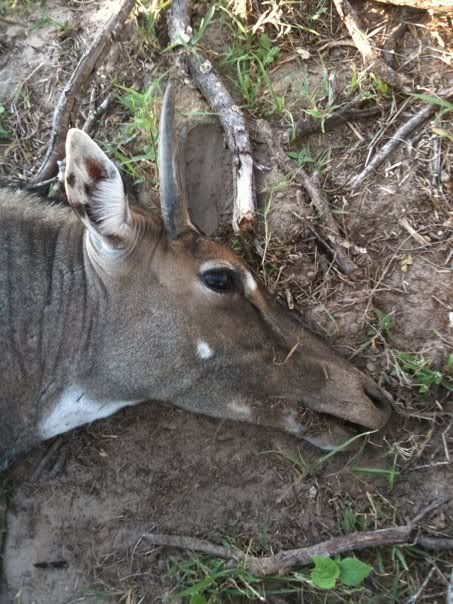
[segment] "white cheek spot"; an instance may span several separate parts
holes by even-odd
[[[78,387],[70,387],[63,392],[61,398],[55,403],[52,411],[41,420],[39,428],[40,435],[45,439],[51,438],[80,426],[111,415],[120,409],[127,406],[137,403],[139,401],[123,401],[113,402],[97,401],[92,399],[88,396]]]
[[[199,340],[197,344],[197,354],[201,360],[207,360],[213,357],[214,353],[207,342]]]
[[[244,403],[241,403],[237,401],[230,402],[228,406],[234,413],[235,415],[241,419],[247,419],[251,418],[252,412],[249,406]]]

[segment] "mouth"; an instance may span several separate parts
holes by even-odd
[[[351,449],[358,446],[362,443],[362,437],[371,433],[377,432],[379,428],[373,429],[354,422],[331,415],[310,410],[305,407],[298,412],[296,421],[301,427],[299,434],[301,438],[313,445],[321,449],[329,451],[338,449],[345,450]]]

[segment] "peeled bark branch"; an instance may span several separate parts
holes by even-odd
[[[417,9],[427,10],[431,10],[434,12],[448,12],[453,13],[453,3],[449,0],[375,0],[385,4],[390,4],[398,6],[406,6],[411,7]]]
[[[82,94],[92,73],[107,54],[116,35],[123,25],[135,5],[136,0],[125,0],[117,14],[113,15],[105,24],[82,57],[62,92],[54,113],[48,150],[40,168],[30,183],[35,190],[38,184],[50,179],[57,174],[57,161],[63,159],[65,142],[76,97]]]
[[[377,76],[390,85],[394,89],[405,92],[409,91],[408,85],[410,81],[407,77],[396,72],[379,56],[377,52],[372,46],[364,30],[359,17],[354,9],[347,0],[334,0],[335,6],[339,15],[347,29],[355,45],[362,56],[365,66],[370,68]]]
[[[233,214],[233,227],[236,232],[246,232],[253,229],[255,222],[255,193],[252,152],[249,136],[244,117],[238,106],[234,102],[211,63],[203,57],[198,49],[194,50],[186,46],[190,40],[192,32],[190,25],[190,5],[189,0],[173,0],[172,8],[169,14],[168,26],[171,45],[177,47],[187,48],[185,55],[189,73],[195,84],[219,118],[224,129],[227,144],[233,155],[233,180],[235,184]]]

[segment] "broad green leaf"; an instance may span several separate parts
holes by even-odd
[[[356,587],[362,584],[365,578],[368,577],[372,570],[372,567],[356,558],[352,557],[347,557],[338,561],[339,571],[339,578],[347,587]]]
[[[310,574],[311,579],[316,587],[323,589],[333,589],[340,574],[340,569],[336,561],[324,556],[314,556],[313,561],[315,565]]]

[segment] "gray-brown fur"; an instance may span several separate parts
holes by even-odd
[[[300,421],[304,407],[330,417],[328,435],[315,436],[317,444],[329,447],[350,436],[349,429],[334,419],[346,420],[365,429],[378,429],[386,423],[390,411],[386,397],[376,385],[305,328],[298,318],[277,304],[256,284],[247,268],[230,250],[205,238],[178,219],[178,233],[166,231],[160,217],[128,205],[118,170],[86,134],[72,129],[67,140],[66,193],[74,212],[40,202],[26,193],[0,189],[0,364],[2,379],[0,386],[0,467],[41,440],[116,410],[110,406],[149,400],[165,400],[197,413],[267,425],[311,439]],[[206,267],[226,267],[234,277],[234,289],[221,293],[205,285]],[[172,224],[172,207],[163,196],[164,213]],[[178,172],[166,166],[160,177],[169,179]],[[172,133],[161,131],[161,145]]]

